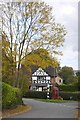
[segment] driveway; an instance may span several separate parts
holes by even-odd
[[[76,118],[77,116],[76,117],[77,111],[76,107],[77,108],[78,107],[78,103],[77,102],[73,102],[69,103],[71,102],[65,103],[49,103],[35,100],[31,99],[28,99],[24,98],[23,100],[25,104],[28,104],[32,106],[32,110],[19,115],[17,115],[10,118]]]

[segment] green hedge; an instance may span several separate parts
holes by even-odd
[[[2,108],[4,109],[13,108],[22,103],[22,95],[21,91],[17,88],[14,88],[9,85],[5,83],[2,83]]]
[[[59,93],[59,97],[60,96],[65,100],[71,100],[69,99],[76,100],[80,100],[80,94],[77,92],[66,92],[60,91]],[[46,99],[47,97],[47,92],[35,91],[30,91],[26,92],[27,93],[23,96],[26,98],[33,98]],[[49,94],[50,96],[50,100],[52,97],[52,92],[50,92]]]
[[[25,97],[28,98],[35,98],[46,99],[47,98],[46,95],[47,97],[47,92],[35,91],[30,91],[26,92],[27,93],[23,96]]]
[[[76,85],[59,85],[59,89],[63,91],[67,91],[72,92],[78,91],[78,86]]]
[[[60,91],[59,93],[59,97],[60,96],[65,100],[71,100],[69,99],[74,100],[80,100],[80,93],[78,92],[68,92]]]

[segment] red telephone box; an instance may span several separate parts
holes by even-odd
[[[58,99],[59,97],[59,91],[58,87],[54,87],[53,90],[53,96],[52,94],[53,99]]]

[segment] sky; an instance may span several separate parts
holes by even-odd
[[[79,69],[78,66],[78,1],[80,0],[42,0],[44,1],[48,4],[53,7],[53,14],[55,18],[55,21],[58,23],[60,23],[65,26],[65,27],[67,31],[67,35],[65,36],[65,40],[63,48],[59,48],[62,50],[63,54],[63,56],[59,56],[58,59],[60,60],[61,66],[61,67],[66,66],[73,67],[74,70],[78,70]]]

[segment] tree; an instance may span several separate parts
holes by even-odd
[[[77,83],[78,89],[80,92],[80,69],[76,74],[77,78]]]
[[[21,61],[29,54],[40,48],[44,48],[48,50],[50,52],[48,53],[56,54],[60,54],[61,52],[56,49],[61,46],[63,46],[62,45],[64,41],[64,36],[66,35],[66,31],[64,27],[60,24],[58,24],[56,23],[54,18],[52,14],[52,8],[48,5],[47,5],[43,2],[20,2],[16,3],[9,3],[3,4],[2,9],[3,13],[2,20],[3,33],[6,34],[7,40],[9,41],[10,45],[10,52],[12,64],[12,76],[13,74],[13,62],[14,44],[16,45],[15,50],[18,54],[15,55],[15,60],[18,62],[16,63],[18,67],[17,68],[18,72],[16,80],[17,80],[17,87],[19,87],[19,73]]]
[[[40,48],[42,49],[38,49],[31,53],[27,56],[26,56],[24,60],[23,58],[22,65],[23,63],[26,68],[33,66],[31,65],[34,65],[40,67],[45,68],[49,66],[53,66],[54,68],[54,65],[57,69],[59,67],[59,63],[56,58],[52,58],[49,54],[49,53],[46,49]]]
[[[16,57],[15,59],[16,53],[15,54],[16,50],[15,52],[16,45],[16,40],[14,43],[13,41],[13,28],[12,24],[13,14],[14,14],[12,10],[15,10],[14,9],[15,5],[12,3],[5,3],[3,4],[2,5],[2,49],[3,47],[2,51],[3,57],[2,59],[6,58],[6,62],[7,61],[11,64],[7,67],[10,67],[7,69],[10,69],[11,77],[12,81],[11,79],[11,85],[14,86],[15,86],[14,77],[14,65],[15,67],[15,71],[16,69]],[[7,64],[3,64],[2,69],[5,68],[5,67]],[[6,70],[4,69],[6,73],[6,71],[10,71],[8,70]],[[3,60],[4,62],[5,63],[5,60]],[[12,9],[11,8],[12,6]]]
[[[77,80],[75,76],[74,77],[74,72],[72,67],[65,66],[63,67],[62,68],[59,72],[60,78],[61,76],[65,84],[71,84],[75,82],[75,80]]]
[[[2,35],[2,41],[1,40],[0,42],[2,42],[2,71],[1,70],[2,74],[2,81],[9,84],[13,86],[15,86],[16,82],[15,78],[16,80],[17,69],[16,71],[16,67],[15,64],[16,66],[15,61],[16,63],[15,58],[15,50],[13,56],[14,60],[13,58],[14,62],[13,60],[13,77],[11,71],[12,71],[11,66],[12,68],[11,63],[12,63],[11,60],[10,51],[9,47],[9,43],[6,39],[6,36],[4,35]],[[19,85],[21,89],[23,92],[23,93],[27,91],[29,88],[29,83],[30,79],[29,78],[23,69],[20,69],[19,75],[20,73],[19,78],[20,82]],[[13,81],[10,80],[14,79],[13,80]]]
[[[78,78],[79,76],[79,81],[80,79],[80,72],[79,70],[76,74]]]
[[[14,82],[15,78],[16,70],[16,65],[15,67],[16,64],[15,57],[15,53],[14,51],[13,58],[13,67],[12,64],[12,59],[10,51],[10,46],[9,48],[10,44],[6,39],[6,37],[3,33],[2,35],[2,42],[1,40],[2,44],[2,80],[5,82],[10,84],[10,85],[14,86],[15,80]],[[12,72],[12,66],[13,68],[13,75]],[[13,81],[11,81],[12,78]]]

